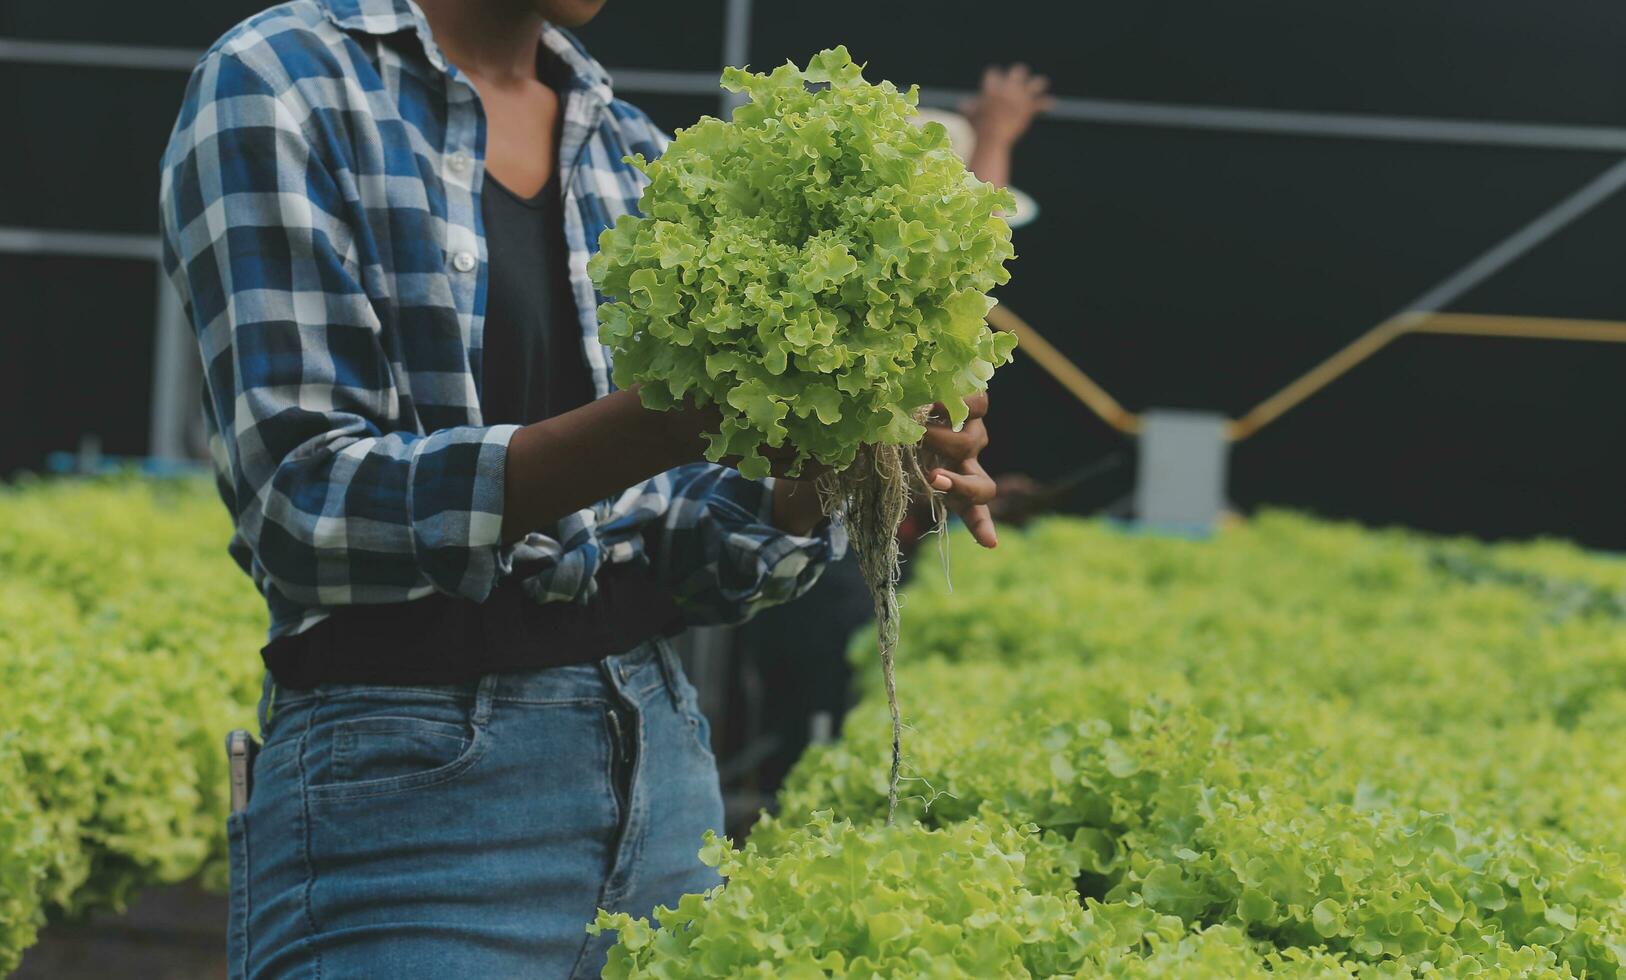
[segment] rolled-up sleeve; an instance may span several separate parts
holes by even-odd
[[[394,602],[438,591],[483,600],[506,569],[500,542],[507,447],[517,426],[460,426],[424,433],[402,405],[404,396],[383,346],[379,314],[362,286],[345,196],[305,130],[309,113],[233,56],[216,51],[195,70],[164,165],[161,199],[164,262],[189,311],[200,345],[224,491],[263,585],[298,605],[315,606]]]
[[[838,521],[826,521],[809,537],[781,532],[772,522],[772,480],[749,480],[730,468],[701,463],[684,466],[665,475],[672,480],[671,500],[661,519],[645,527],[646,546],[660,579],[675,593],[691,624],[741,623],[761,609],[797,598],[815,583],[826,565],[846,553],[846,535]]]

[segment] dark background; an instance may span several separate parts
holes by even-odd
[[[1040,120],[1016,153],[1014,182],[1041,203],[1040,220],[1016,232],[1019,257],[1002,298],[1132,409],[1166,405],[1240,413],[1614,163],[1610,154],[1226,134]],[[844,42],[876,77],[940,88],[969,89],[986,61],[1028,60],[1070,96],[1527,122],[1626,125],[1626,7],[1597,0],[1384,0],[1359,4],[1142,0],[1131,3],[948,2],[878,13],[875,2],[763,3],[755,4],[750,61],[762,67]],[[1492,536],[1550,533],[1626,549],[1626,346],[1448,337],[1407,337],[1234,451],[1231,493],[1239,505],[1279,504],[1370,521]],[[145,452],[156,273],[149,263],[0,256],[5,345],[0,360],[0,473],[39,466],[48,450],[73,448],[83,432],[97,432],[107,453]],[[0,163],[0,225],[154,233],[157,162],[184,85],[183,73],[0,64],[0,131],[12,137]],[[1626,283],[1611,264],[1623,241],[1626,195],[1595,210],[1453,306],[1456,311],[1626,319]],[[0,6],[0,36],[200,48],[262,4],[240,0],[172,0],[159,4],[11,2]],[[1125,445],[1029,363],[1020,360],[996,379],[993,464],[1053,478]],[[608,67],[715,70],[721,63],[722,2],[661,4],[615,0],[583,36]],[[717,109],[712,97],[628,95],[670,128]]]

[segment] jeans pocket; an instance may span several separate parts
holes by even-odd
[[[686,702],[685,712],[688,717],[689,727],[697,748],[703,752],[707,757],[714,757],[711,740],[711,733],[709,721],[696,705],[692,702]]]
[[[685,720],[695,746],[708,757],[713,757],[711,738],[711,728],[708,719],[700,707],[698,691],[688,679],[674,652],[669,658],[670,682],[673,686],[677,708]]]
[[[485,751],[485,739],[480,726],[401,715],[376,715],[335,721],[327,733],[330,746],[324,780],[307,786],[308,798],[313,802],[383,796],[436,785],[454,778],[471,768]]]
[[[228,972],[229,980],[241,980],[246,977],[249,952],[248,927],[250,912],[249,868],[246,814],[239,811],[228,816],[226,826],[229,884],[227,933],[226,939]]]

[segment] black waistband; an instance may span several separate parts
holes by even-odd
[[[557,602],[537,604],[524,593],[519,572],[503,580],[484,603],[441,594],[401,604],[345,606],[303,633],[274,639],[261,654],[277,685],[304,690],[322,684],[451,684],[471,681],[487,674],[593,662],[630,649],[655,636],[676,634],[682,627],[682,614],[670,594],[655,582],[648,569],[622,564],[600,569],[596,596],[589,603]]]

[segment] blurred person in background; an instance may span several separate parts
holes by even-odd
[[[613,97],[609,76],[563,28],[591,20],[604,0],[295,0],[248,19],[213,45],[194,71],[162,165],[163,260],[195,327],[204,365],[204,406],[220,491],[236,523],[230,551],[264,594],[272,615],[259,751],[247,810],[231,815],[229,963],[232,976],[598,976],[611,938],[584,932],[599,906],[640,916],[720,880],[696,858],[704,831],[721,828],[721,800],[705,722],[666,636],[688,623],[735,622],[803,593],[845,545],[805,482],[749,480],[700,456],[715,411],[648,412],[634,390],[612,391],[586,268],[600,231],[634,208],[645,179],[622,158],[659,155],[668,140],[641,111]],[[964,432],[928,427],[952,500],[987,545],[992,484],[975,460],[985,440],[980,397]]]
[[[1032,199],[1009,188],[1013,150],[1038,115],[1054,107],[1055,98],[1049,94],[1049,77],[1032,73],[1027,65],[1019,63],[1004,71],[992,65],[985,70],[978,94],[963,101],[958,109],[971,126],[974,143],[964,152],[969,168],[982,180],[1012,190],[1018,196],[1018,213],[1010,218],[1013,228],[1032,220],[1033,213],[1023,214],[1023,205],[1032,206]]]
[[[739,638],[746,668],[757,671],[771,746],[757,771],[757,793],[771,797],[813,738],[836,735],[850,699],[851,669],[845,656],[849,639],[873,620],[872,599],[851,555],[834,562],[802,599],[767,610],[743,626]],[[1048,78],[1019,63],[1008,68],[986,67],[978,93],[962,101],[957,113],[923,108],[918,118],[921,123],[936,122],[946,126],[953,147],[979,179],[1010,189],[1018,201],[1017,213],[1007,216],[1013,228],[1032,221],[1038,213],[1034,199],[1010,186],[1012,152],[1037,115],[1053,107]],[[907,556],[930,527],[930,511],[918,499],[899,534]],[[1020,474],[999,478],[999,492],[1027,496],[1037,484]]]

